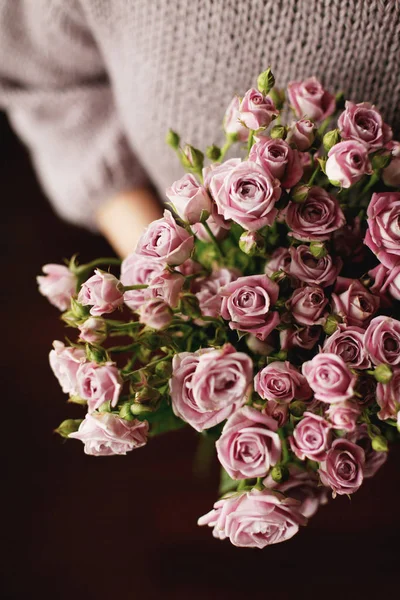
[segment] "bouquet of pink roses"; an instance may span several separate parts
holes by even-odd
[[[57,430],[62,436],[83,441],[87,455],[117,455],[145,445],[148,437],[189,425],[214,446],[222,468],[220,498],[199,523],[212,526],[215,536],[239,546],[264,546],[290,539],[329,495],[352,494],[385,463],[389,444],[399,438],[400,404],[400,147],[376,108],[368,103],[355,104],[325,90],[315,78],[289,83],[287,93],[276,87],[270,68],[258,77],[257,87],[232,100],[224,117],[225,145],[208,147],[205,155],[192,145],[181,146],[179,136],[171,130],[167,137],[187,172],[166,191],[170,208],[144,232],[134,253],[121,262],[120,273],[112,274],[118,259],[101,259],[80,266],[74,256],[67,265],[46,265],[38,279],[40,290],[61,312],[66,325],[79,330],[74,342],[54,341],[49,365],[72,402],[84,405],[87,411],[84,419],[64,421]],[[235,142],[241,157],[222,160]]]

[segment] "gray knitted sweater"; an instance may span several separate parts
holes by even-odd
[[[177,158],[163,141],[169,126],[182,134],[184,140],[201,147],[222,141],[221,121],[227,104],[235,93],[242,93],[254,84],[257,74],[271,64],[279,85],[315,74],[330,91],[344,90],[346,97],[355,101],[368,100],[376,104],[398,138],[400,126],[400,8],[397,0],[0,0],[0,106],[6,109],[14,127],[29,148],[42,184],[60,214],[71,221],[93,227],[95,207],[117,192],[140,185],[150,179],[161,194],[182,173]]]

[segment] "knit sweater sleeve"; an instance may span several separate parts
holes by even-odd
[[[97,208],[117,192],[144,185],[147,180],[145,172],[134,155],[125,136],[114,101],[112,91],[101,56],[86,24],[78,0],[0,0],[0,107],[6,110],[12,125],[29,149],[42,186],[59,214],[69,221],[95,229],[95,213]]]

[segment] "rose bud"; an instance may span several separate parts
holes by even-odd
[[[278,361],[274,361],[262,369],[256,376],[254,380],[255,391],[264,399],[274,401],[283,404],[289,404],[293,399],[304,400],[309,399],[312,394],[311,390],[307,383],[305,378],[288,361],[282,362]]]
[[[164,267],[162,263],[157,259],[152,258],[134,253],[132,253],[122,261],[121,270],[121,282],[124,286],[143,285],[147,285],[163,271]],[[140,289],[136,290],[129,290],[124,293],[124,303],[133,310],[138,310],[145,301],[146,289]]]
[[[386,316],[378,316],[372,320],[365,333],[364,343],[367,351],[372,361],[375,365],[386,364],[392,366],[396,366],[400,364],[400,321]]]
[[[270,399],[266,404],[262,411],[262,413],[275,420],[278,428],[283,427],[287,421],[288,417],[288,406],[274,401]]]
[[[382,178],[385,185],[393,187],[400,187],[400,141],[390,141],[386,146],[387,149],[391,151],[391,160],[388,166],[383,169]]]
[[[222,299],[220,292],[223,287],[228,284],[237,279],[239,272],[232,269],[222,268],[218,269],[215,269],[209,277],[206,277],[197,279],[193,285],[193,292],[195,293],[198,300],[202,315],[204,316],[217,318],[221,315]]]
[[[266,245],[265,240],[258,232],[253,231],[249,231],[242,234],[239,240],[239,246],[242,251],[249,256],[260,255],[262,256],[264,254]]]
[[[380,114],[373,105],[366,103],[354,104],[353,102],[347,101],[345,105],[345,110],[340,116],[338,120],[338,125],[342,139],[356,140],[362,142],[367,148],[370,153],[383,147],[392,138],[392,132],[389,126],[384,123]]]
[[[144,303],[139,310],[139,321],[152,329],[159,330],[165,328],[171,323],[173,316],[172,310],[166,302],[159,298],[153,298]]]
[[[56,264],[47,264],[42,267],[44,275],[36,277],[39,288],[39,292],[48,299],[51,304],[55,306],[61,311],[67,310],[70,306],[71,298],[76,292],[77,281],[77,277],[71,272],[67,266]]]
[[[343,213],[336,198],[320,187],[315,186],[309,189],[306,199],[302,203],[290,202],[287,207],[285,213],[286,222],[291,231],[290,235],[302,241],[311,241],[315,240],[323,241],[329,239],[331,233],[344,225],[346,221]]]
[[[359,280],[338,277],[334,292],[332,295],[334,313],[339,315],[347,325],[361,327],[365,327],[378,309],[380,304],[380,300],[378,296],[371,294]]]
[[[334,96],[324,89],[320,83],[314,76],[303,81],[299,81],[289,82],[288,87],[288,93],[289,101],[297,117],[301,118],[304,116],[308,117],[314,121],[320,122],[332,114],[335,110],[336,105]]]
[[[199,223],[204,214],[211,214],[211,199],[204,186],[200,185],[192,174],[185,174],[181,179],[173,183],[166,191],[166,195],[179,217],[185,222],[192,224]]]
[[[343,265],[342,259],[337,258],[334,261],[331,256],[327,255],[319,259],[315,258],[307,245],[301,245],[296,248],[290,248],[291,260],[289,271],[291,275],[308,284],[324,287],[328,287],[334,283]]]
[[[100,317],[89,317],[83,324],[79,326],[80,334],[79,339],[90,344],[100,344],[106,339],[107,335],[107,325],[105,320]]]
[[[380,192],[373,194],[367,210],[368,222],[368,229],[365,238],[365,243],[385,267],[392,269],[400,264],[400,228],[398,224],[400,220],[400,192]]]
[[[377,452],[372,448],[371,439],[368,431],[368,427],[366,423],[357,425],[356,429],[348,434],[348,439],[362,448],[365,454],[365,461],[363,469],[364,478],[372,478],[380,468],[387,460],[387,454],[384,452]]]
[[[352,397],[354,393],[354,386],[356,378],[351,372],[342,358],[334,354],[328,353],[319,353],[310,361],[303,363],[302,368],[302,372],[313,391],[316,399],[328,403],[335,403],[344,401]]]
[[[266,489],[262,491],[254,488],[250,491],[225,497],[215,503],[213,509],[198,520],[199,526],[208,525],[214,528],[213,536],[221,540],[229,538],[232,544],[239,547],[254,547],[261,548],[288,540],[298,532],[299,525],[306,525],[306,518],[299,512],[300,503],[292,498],[287,498],[279,493]]]
[[[237,136],[237,140],[242,142],[246,142],[248,138],[249,132],[247,128],[240,122],[240,115],[239,110],[240,104],[240,100],[236,95],[230,103],[226,111],[223,123],[224,129],[228,136]]]
[[[72,395],[77,395],[77,382],[76,377],[79,366],[86,361],[86,355],[83,348],[67,347],[61,342],[56,339],[53,343],[54,348],[49,355],[49,360],[52,371],[58,380],[61,386],[63,392]]]
[[[266,170],[270,172],[272,176],[280,180],[282,188],[290,188],[296,185],[302,177],[303,171],[298,151],[291,148],[288,143],[281,139],[267,139],[259,141],[252,146],[249,156],[249,160],[258,164]]]
[[[334,496],[347,494],[351,494],[357,491],[363,482],[363,470],[365,462],[365,455],[363,449],[355,444],[345,439],[338,439],[334,441],[331,448],[327,454],[326,460],[321,463],[319,471],[322,483],[327,486],[332,488]]]
[[[112,407],[117,404],[123,383],[121,376],[117,367],[112,363],[107,363],[102,365],[92,362],[88,362],[80,365],[76,375],[77,379],[77,391],[79,396],[87,401],[88,405],[88,409],[90,413],[97,409],[106,402],[110,402]]]
[[[129,451],[135,448],[139,448],[145,445],[147,441],[147,434],[149,426],[147,421],[132,420],[128,421],[120,418],[110,413],[105,412],[98,414],[87,414],[85,419],[81,424],[78,431],[69,435],[69,438],[78,439],[82,441],[85,445],[84,452],[89,455],[98,456],[124,455]]]
[[[392,375],[388,383],[378,383],[376,390],[376,400],[381,410],[378,414],[378,417],[383,420],[388,419],[396,419],[400,401],[400,368],[395,368]]]
[[[332,147],[328,154],[328,159],[326,163],[325,170],[327,176],[331,183],[344,188],[348,188],[361,179],[364,175],[368,175],[372,174],[372,167],[368,157],[368,153],[367,149],[362,143],[355,140],[351,140],[341,142]]]
[[[356,403],[348,401],[330,405],[327,414],[328,418],[334,429],[351,432],[355,430],[357,421],[360,415],[360,409]]]
[[[320,461],[324,460],[331,443],[331,425],[322,417],[309,412],[305,412],[301,421],[298,422],[293,432],[293,436],[289,438],[291,448],[295,455],[301,460],[309,459],[313,461]]]
[[[316,130],[315,126],[313,122],[307,119],[300,119],[292,124],[289,130],[287,137],[287,142],[290,144],[294,144],[299,151],[303,152],[309,149],[313,143],[316,135]]]
[[[322,330],[320,326],[307,326],[302,328],[293,328],[286,329],[280,332],[280,342],[282,350],[287,350],[297,347],[310,350],[316,345],[320,338]]]
[[[256,89],[252,88],[246,92],[246,93],[240,104],[239,110],[240,114],[240,120],[249,130],[256,130],[268,127],[271,122],[279,113],[270,97],[264,95]]]
[[[287,301],[286,306],[290,313],[297,322],[303,325],[307,325],[311,326],[316,325],[323,325],[326,319],[328,313],[324,310],[329,300],[325,297],[323,289],[319,287],[305,286],[294,291],[292,297]]]
[[[335,354],[339,356],[347,363],[350,368],[357,369],[367,369],[371,367],[370,361],[364,345],[364,330],[358,327],[352,326],[339,325],[336,331],[330,337],[326,339],[323,348],[323,352],[328,353]]]
[[[329,131],[324,135],[323,140],[323,145],[326,151],[329,152],[333,146],[334,146],[339,143],[341,139],[340,137],[340,133],[338,129],[334,129],[334,130]]]
[[[151,281],[148,288],[144,290],[144,298],[145,302],[152,299],[161,299],[172,308],[176,308],[179,304],[179,300],[182,289],[185,282],[185,278],[182,274],[170,271],[166,269],[154,277]]]
[[[82,286],[78,296],[78,302],[85,306],[91,306],[90,313],[93,316],[100,316],[105,313],[110,313],[123,304],[124,299],[122,283],[112,274],[96,269],[95,274],[86,281]]]
[[[270,67],[258,75],[257,82],[257,86],[259,90],[264,96],[268,94],[275,85],[275,78],[272,72]]]
[[[387,269],[384,265],[380,264],[375,268],[367,273],[368,275],[374,279],[374,283],[370,288],[371,292],[379,296],[382,304],[390,307],[392,303],[386,294],[389,293],[391,297],[397,300],[400,300],[400,264],[391,269]]]

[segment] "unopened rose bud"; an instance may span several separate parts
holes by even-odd
[[[239,246],[242,251],[246,254],[250,256],[259,255],[263,255],[265,251],[265,239],[257,232],[252,231],[252,232],[247,231],[242,234],[239,240]]]
[[[107,355],[106,350],[102,348],[97,346],[93,346],[89,344],[86,344],[86,356],[88,361],[95,362],[100,364],[101,363],[107,362],[108,358]]]
[[[134,419],[134,417],[130,409],[131,407],[131,402],[127,401],[129,402],[124,402],[120,408],[119,415],[120,418],[130,421]]]
[[[160,396],[160,392],[156,389],[149,386],[143,386],[135,395],[135,402],[142,404],[151,404],[155,403],[159,400]]]
[[[291,402],[289,406],[289,410],[291,414],[295,417],[300,418],[304,413],[307,409],[307,405],[303,402],[299,400],[294,400],[296,401]]]
[[[172,372],[172,363],[167,361],[162,361],[164,362],[160,362],[154,367],[154,371],[157,376],[163,378],[168,378],[171,376]]]
[[[282,89],[275,87],[274,87],[269,91],[269,96],[272,100],[275,106],[278,110],[281,110],[285,102],[285,91]]]
[[[199,304],[199,300],[195,295],[191,294],[183,294],[181,297],[181,310],[183,313],[185,315],[192,318],[197,318],[202,316]]]
[[[291,198],[294,202],[299,203],[304,203],[308,196],[310,190],[310,186],[303,184],[299,184],[292,189],[291,194]]]
[[[288,480],[289,478],[289,472],[287,468],[285,466],[281,465],[275,465],[271,471],[271,476],[273,480],[277,483],[282,483]]]
[[[325,157],[321,158],[319,158],[317,159],[320,166],[322,172],[326,174],[326,168],[327,158]]]
[[[374,171],[379,171],[387,167],[390,163],[392,158],[390,152],[386,152],[388,153],[376,154],[374,155],[371,160],[372,167]]]
[[[166,143],[174,149],[178,149],[180,142],[180,138],[178,134],[171,129],[170,129],[167,134],[166,139]]]
[[[219,159],[221,155],[221,149],[217,146],[213,144],[206,149],[206,155],[210,160],[215,161],[219,160]]]
[[[82,421],[82,419],[67,419],[69,420],[64,420],[55,431],[55,433],[57,433],[61,436],[65,438],[68,438],[70,434],[75,432],[78,431],[80,425]]]
[[[323,327],[324,332],[328,335],[332,335],[337,329],[340,321],[340,318],[336,315],[332,314],[327,317],[327,318]]]
[[[371,444],[372,448],[377,452],[388,452],[388,445],[387,441],[385,437],[381,435],[380,435],[373,438]]]
[[[393,373],[389,365],[385,364],[379,364],[375,369],[373,373],[374,376],[376,380],[380,383],[385,384],[389,383],[393,375]]]
[[[324,135],[323,140],[323,146],[328,153],[330,149],[335,145],[341,141],[341,138],[340,133],[338,129],[333,129],[335,130],[329,131]]]
[[[191,168],[196,171],[200,171],[203,167],[204,159],[204,154],[198,149],[188,144],[184,147],[183,154],[187,161],[184,160],[185,165]]]
[[[260,74],[257,79],[257,86],[259,90],[265,97],[275,85],[275,79],[273,74],[270,68]]]
[[[281,125],[276,125],[271,129],[270,133],[270,137],[273,139],[285,139],[287,135],[287,129],[285,126]]]
[[[317,259],[323,258],[323,257],[327,256],[327,251],[325,246],[324,243],[320,242],[311,242],[310,247],[310,251],[313,256]]]
[[[99,317],[89,317],[83,324],[79,325],[80,335],[80,339],[85,342],[93,344],[100,344],[106,339],[107,335],[107,326],[106,322],[103,318]]]
[[[80,321],[85,319],[89,316],[89,312],[90,310],[88,306],[83,305],[73,298],[71,298],[71,308],[68,312],[71,316],[71,317],[77,321]]]

